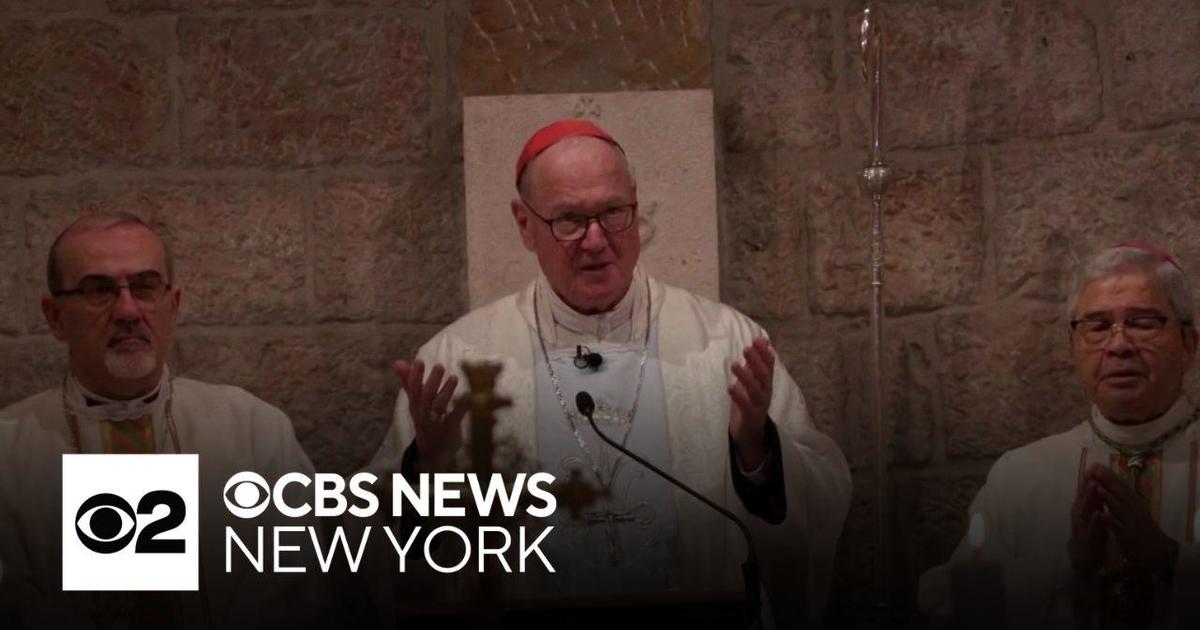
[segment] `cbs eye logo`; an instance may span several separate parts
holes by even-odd
[[[111,554],[125,549],[137,533],[135,553],[185,553],[187,541],[174,539],[159,539],[158,535],[170,532],[183,524],[187,509],[183,498],[177,493],[165,490],[158,490],[145,494],[138,504],[136,514],[128,502],[121,497],[110,493],[97,494],[85,501],[78,510],[75,530],[80,542],[89,549],[99,554]],[[168,510],[166,515],[150,522],[137,532],[137,515],[154,515],[156,506],[166,506]]]
[[[62,530],[63,552],[63,591],[194,591],[198,589],[198,510],[199,502],[197,455],[63,455]]]
[[[224,488],[223,494],[226,506],[230,513],[242,519],[249,519],[258,517],[267,509],[271,498],[271,490],[264,478],[256,473],[248,471],[244,471],[235,474],[228,480]]]

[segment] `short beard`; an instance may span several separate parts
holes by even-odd
[[[152,351],[141,351],[129,353],[109,349],[105,352],[104,359],[105,366],[110,375],[116,378],[124,380],[134,380],[146,378],[157,368],[157,361]]]

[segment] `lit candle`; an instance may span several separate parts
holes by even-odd
[[[951,570],[951,587],[956,627],[986,630],[1006,628],[1005,579],[1003,567],[1000,563],[983,559],[983,549],[986,531],[983,516],[977,512],[971,517],[967,538],[972,553],[969,561],[956,563]]]
[[[970,520],[968,534],[968,541],[974,557],[980,554],[984,542],[985,530],[985,523],[981,514],[975,513]]]

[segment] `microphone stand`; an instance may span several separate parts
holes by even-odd
[[[760,630],[762,626],[762,605],[760,589],[760,574],[757,556],[748,526],[738,516],[699,493],[651,463],[610,438],[599,429],[593,417],[595,403],[591,395],[584,391],[576,395],[576,407],[599,437],[606,443],[724,516],[737,526],[745,539],[747,550],[747,558],[742,564],[742,573],[745,590],[745,612],[747,616],[748,626],[752,630]]]

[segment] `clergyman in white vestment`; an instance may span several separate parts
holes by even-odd
[[[314,473],[311,464],[297,442],[290,420],[279,410],[239,388],[173,377],[164,363],[175,328],[180,297],[168,251],[155,232],[133,214],[95,213],[80,217],[59,235],[47,258],[48,292],[41,307],[54,336],[67,344],[70,365],[61,385],[0,410],[0,606],[0,620],[21,627],[174,628],[274,627],[318,620],[325,600],[319,575],[263,575],[249,569],[249,562],[238,554],[229,574],[225,573],[225,524],[234,525],[243,541],[255,541],[253,525],[268,524],[260,521],[230,522],[223,500],[224,483],[237,471],[255,471],[271,482],[286,472]],[[73,453],[196,453],[199,459],[200,501],[200,592],[63,592],[62,537],[62,455]],[[288,525],[313,525],[311,520],[292,520]]]
[[[506,581],[506,595],[518,597],[618,596],[631,593],[740,590],[745,547],[740,531],[714,512],[601,442],[575,407],[576,394],[586,390],[596,401],[595,418],[602,431],[748,521],[762,566],[762,580],[778,627],[797,627],[818,621],[829,591],[834,551],[848,507],[851,485],[848,465],[836,444],[813,425],[800,389],[775,357],[762,328],[732,308],[658,282],[638,267],[637,189],[621,147],[607,133],[584,121],[557,121],[534,134],[519,157],[511,211],[525,247],[537,256],[541,272],[525,289],[472,312],[444,329],[420,349],[415,360],[396,362],[402,385],[392,426],[368,470],[382,476],[396,471],[445,470],[463,444],[462,415],[447,405],[459,384],[463,360],[500,362],[497,394],[512,398],[512,406],[498,411],[497,437],[522,453],[531,467],[565,479],[573,469],[610,493],[573,521],[561,505],[545,550],[557,573]],[[377,583],[379,599],[393,596]]]
[[[920,583],[921,610],[937,619],[974,627],[1048,628],[1173,628],[1198,610],[1196,587],[1199,423],[1197,407],[1183,393],[1184,376],[1194,361],[1197,343],[1191,287],[1176,259],[1149,243],[1130,242],[1099,252],[1081,268],[1070,305],[1070,343],[1078,375],[1092,404],[1077,427],[1006,453],[996,462],[969,510],[974,532],[962,541],[947,564],[927,571]]]

